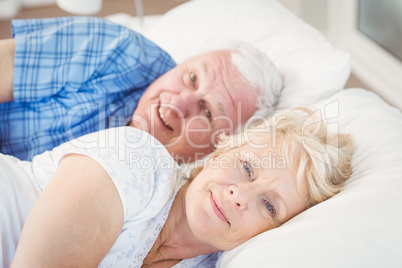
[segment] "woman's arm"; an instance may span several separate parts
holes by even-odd
[[[97,267],[117,239],[122,229],[124,218],[123,209],[118,192],[109,176],[100,164],[91,158],[81,155],[67,155],[62,161],[54,176],[32,209],[24,226],[11,267]]]
[[[14,69],[15,39],[6,39],[4,40],[0,40],[0,98],[0,103],[8,102],[13,100],[13,77]]]

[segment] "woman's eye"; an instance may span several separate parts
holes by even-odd
[[[252,176],[252,170],[249,164],[245,161],[243,163],[243,167],[246,172],[251,179]]]
[[[190,75],[190,80],[195,84],[197,82],[197,78],[196,74],[195,74],[191,72]]]
[[[268,201],[264,200],[265,204],[266,207],[269,212],[273,215],[275,214],[275,209],[273,205]]]
[[[205,114],[209,120],[210,119],[212,118],[212,117],[211,113],[209,109],[205,109]]]

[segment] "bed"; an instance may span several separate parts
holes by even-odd
[[[176,7],[164,15],[146,17],[142,24],[140,19],[123,14],[112,15],[109,19],[139,31],[165,49],[179,62],[197,53],[210,43],[225,39],[238,39],[250,42],[257,46],[269,56],[280,71],[285,84],[278,107],[279,110],[295,106],[312,105],[318,109],[322,117],[332,130],[350,133],[355,141],[355,150],[353,158],[354,173],[338,195],[304,212],[278,228],[264,233],[222,255],[216,265],[221,268],[246,267],[402,267],[402,116],[400,111],[384,102],[375,94],[360,88],[343,89],[350,74],[351,60],[348,54],[335,48],[316,30],[296,17],[274,0],[194,0]]]

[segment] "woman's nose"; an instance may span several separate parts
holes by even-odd
[[[252,196],[255,195],[255,191],[254,191],[252,186],[250,183],[246,184],[247,183],[243,183],[239,184],[235,184],[230,186],[228,190],[229,192],[229,197],[230,199],[238,209],[242,209],[242,210],[247,208],[252,199]]]

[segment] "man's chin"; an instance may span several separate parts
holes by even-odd
[[[133,120],[131,120],[127,126],[133,127],[144,131],[148,133],[150,133],[150,128],[149,130],[148,124],[141,124],[140,122]]]

